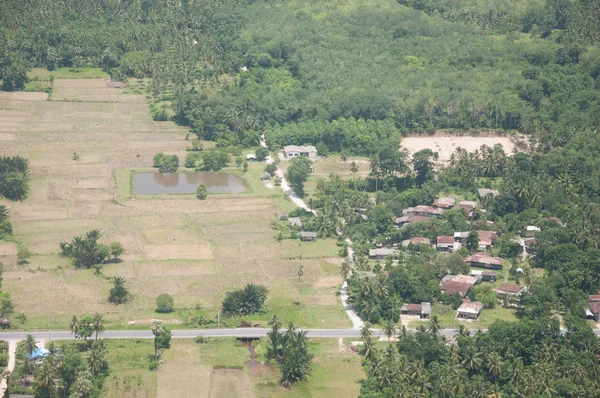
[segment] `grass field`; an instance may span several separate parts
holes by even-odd
[[[32,173],[31,192],[27,200],[20,202],[0,201],[9,207],[16,240],[24,243],[34,255],[25,263],[17,264],[13,247],[0,250],[0,259],[5,267],[3,288],[11,294],[17,311],[27,314],[26,328],[65,328],[73,314],[104,313],[110,328],[125,327],[132,321],[139,327],[157,317],[179,328],[183,320],[177,315],[159,315],[154,312],[156,295],[170,293],[180,313],[188,314],[187,309],[201,307],[205,316],[214,317],[226,291],[251,282],[263,284],[269,289],[268,309],[281,315],[285,322],[292,320],[301,326],[346,327],[350,324],[332,287],[341,282],[337,273],[323,267],[329,258],[335,265],[338,248],[334,239],[302,244],[297,241],[276,242],[270,223],[278,212],[287,212],[295,208],[278,187],[269,187],[259,179],[264,163],[250,163],[248,173],[234,166],[226,170],[244,178],[248,185],[248,193],[212,195],[202,202],[193,195],[132,195],[130,180],[132,170],[150,170],[155,153],[177,154],[182,162],[185,158],[188,130],[169,122],[152,121],[145,95],[130,90],[107,87],[104,78],[97,78],[99,70],[78,71],[86,79],[60,79],[55,73],[54,92],[49,101],[46,93],[0,93],[0,155],[19,155],[30,159]],[[100,229],[103,242],[121,241],[126,250],[120,263],[106,264],[100,277],[89,270],[74,270],[69,260],[59,255],[59,243],[92,229]],[[133,298],[128,304],[117,306],[107,303],[111,276],[125,276]],[[303,264],[305,273],[299,287],[296,279],[297,264]],[[271,315],[265,314],[252,321],[265,322]],[[42,79],[43,71],[33,70]],[[300,305],[294,304],[300,295]]]
[[[279,387],[279,370],[274,367],[261,366],[256,373],[251,372],[244,363],[250,359],[248,348],[234,338],[206,339],[205,344],[197,344],[191,340],[173,340],[171,348],[163,351],[164,361],[156,373],[148,370],[147,356],[153,353],[152,340],[121,340],[108,342],[110,373],[105,385],[104,397],[181,397],[185,396],[202,397],[278,397],[283,395],[293,397],[328,397],[336,394],[345,397],[357,396],[360,388],[359,381],[365,377],[361,364],[360,356],[348,353],[347,348],[351,340],[325,339],[312,339],[309,344],[309,349],[315,356],[312,366],[312,372],[307,382],[296,385],[290,390]],[[257,362],[264,362],[265,340],[254,341]]]

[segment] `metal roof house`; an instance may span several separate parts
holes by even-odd
[[[285,159],[289,160],[298,157],[302,156],[311,159],[317,159],[317,150],[315,146],[304,146],[288,145],[283,147],[284,155]]]
[[[461,319],[477,320],[484,307],[484,305],[480,302],[467,302],[462,304],[457,310],[457,317]]]

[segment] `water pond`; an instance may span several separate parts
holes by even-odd
[[[136,194],[185,194],[196,193],[197,188],[201,183],[206,186],[209,193],[243,193],[246,189],[246,185],[244,180],[236,175],[224,173],[200,172],[183,172],[179,173],[142,173],[134,175],[134,190]]]

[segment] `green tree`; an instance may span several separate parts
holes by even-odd
[[[156,299],[156,311],[160,313],[168,313],[173,312],[174,308],[174,301],[172,296],[168,294],[164,293],[159,295]]]
[[[287,170],[285,177],[289,182],[292,188],[299,197],[304,196],[304,185],[308,178],[312,172],[312,162],[308,158],[304,157],[297,157],[291,161],[291,163]]]
[[[247,172],[248,170],[248,161],[245,160],[243,164],[243,172]]]
[[[470,231],[465,241],[465,248],[471,252],[476,252],[479,248],[479,242],[478,233],[475,231]]]
[[[99,338],[99,335],[105,331],[104,320],[103,315],[99,313],[95,313],[92,320],[92,326],[94,330],[95,334],[95,338],[96,342]]]
[[[154,165],[158,169],[160,173],[172,173],[176,172],[179,166],[179,159],[177,155],[166,155],[162,152],[155,155],[153,159]]]
[[[253,314],[261,310],[267,297],[268,290],[263,286],[250,283],[240,290],[228,291],[222,304],[223,314],[226,316],[240,316]]]
[[[118,276],[112,278],[113,285],[109,293],[109,302],[116,304],[122,304],[128,301],[129,296],[129,292],[125,285],[125,278]]]
[[[32,353],[38,349],[37,343],[33,335],[29,334],[28,334],[22,344],[25,351],[28,356],[31,357]]]
[[[203,200],[207,198],[208,194],[208,190],[205,184],[200,184],[197,189],[196,196],[199,199]]]
[[[255,153],[257,161],[264,161],[267,157],[269,155],[269,151],[267,148],[263,147],[260,147],[256,149]]]
[[[357,164],[353,160],[350,165],[350,171],[354,174],[356,174],[359,170],[359,168]]]
[[[120,242],[114,242],[109,245],[110,253],[113,257],[113,259],[118,259],[125,251],[124,247],[123,246]]]
[[[237,157],[235,160],[235,164],[236,162],[237,167],[241,167],[243,163],[243,159],[241,157]]]

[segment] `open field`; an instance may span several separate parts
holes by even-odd
[[[360,388],[359,381],[365,377],[361,364],[361,357],[347,352],[351,340],[325,339],[314,339],[309,342],[309,349],[315,356],[312,366],[312,372],[307,382],[296,385],[290,390],[280,387],[278,382],[280,375],[279,370],[274,367],[262,365],[266,348],[266,340],[254,341],[257,366],[252,371],[244,364],[251,359],[248,348],[233,338],[208,339],[202,344],[197,344],[191,340],[173,340],[171,348],[163,351],[164,361],[156,373],[148,370],[147,356],[153,353],[152,340],[124,340],[108,342],[110,367],[111,371],[105,385],[105,397],[149,398],[158,397],[178,397],[191,396],[201,398],[239,397],[243,398],[260,397],[277,397],[283,395],[293,397],[328,397],[334,395],[346,397],[357,396]]]
[[[3,288],[12,295],[17,311],[27,314],[26,328],[65,328],[72,314],[104,313],[111,329],[137,321],[137,327],[157,317],[177,326],[183,322],[175,314],[159,315],[154,312],[156,296],[163,293],[173,294],[177,310],[200,308],[203,316],[214,317],[226,291],[251,282],[263,284],[269,289],[268,309],[281,315],[285,323],[291,320],[304,327],[348,327],[349,323],[332,286],[341,282],[336,269],[322,267],[323,259],[335,257],[339,249],[334,240],[319,241],[313,245],[292,241],[276,242],[270,223],[277,213],[295,208],[279,189],[268,188],[259,178],[265,164],[252,162],[247,173],[234,166],[224,171],[236,173],[247,180],[248,192],[237,195],[209,195],[208,200],[200,201],[193,195],[133,195],[130,188],[131,170],[148,170],[156,153],[176,154],[184,162],[187,130],[169,122],[153,122],[145,96],[106,86],[105,79],[54,80],[55,91],[50,101],[46,93],[0,93],[0,155],[19,155],[30,159],[32,173],[31,192],[27,200],[20,202],[1,201],[10,208],[15,237],[34,254],[26,263],[17,264],[13,244],[0,246],[0,259],[5,267]],[[121,262],[106,264],[100,276],[91,270],[74,270],[69,260],[59,255],[59,243],[92,229],[100,229],[104,243],[120,241],[126,249]],[[133,298],[128,304],[117,306],[107,303],[111,276],[125,276]],[[300,305],[293,304],[299,296],[296,273],[298,264],[304,264]],[[266,323],[271,314],[261,314],[251,321]],[[79,160],[73,160],[73,153],[79,154]]]
[[[449,161],[451,155],[459,146],[469,152],[473,152],[478,149],[484,144],[492,148],[496,144],[501,144],[506,153],[511,153],[514,148],[513,142],[508,137],[494,136],[489,137],[483,136],[450,136],[437,135],[435,136],[428,136],[406,137],[401,139],[401,148],[405,148],[412,154],[424,149],[430,149],[435,152],[438,152],[440,161],[445,162]]]

